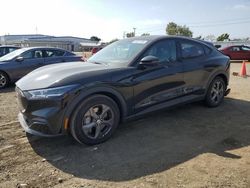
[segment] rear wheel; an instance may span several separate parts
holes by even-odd
[[[9,78],[8,78],[7,74],[1,71],[0,72],[0,90],[2,88],[6,88],[4,87],[8,86],[9,82]]]
[[[210,107],[215,107],[219,106],[222,102],[223,101],[226,88],[226,86],[224,80],[220,77],[216,77],[211,83],[208,89],[205,100],[205,104]]]
[[[103,142],[110,138],[119,124],[120,115],[118,106],[112,99],[106,96],[102,95],[95,95],[82,102],[79,106],[75,111],[71,119],[70,130],[72,135],[78,142],[83,143],[90,145],[98,144]]]

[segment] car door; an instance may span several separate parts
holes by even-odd
[[[183,72],[185,85],[184,89],[184,93],[187,95],[195,94],[194,95],[201,94],[205,93],[204,84],[206,80],[209,75],[209,71],[206,70],[205,65],[209,67],[209,62],[208,64],[209,59],[207,57],[211,51],[208,47],[197,42],[192,41],[183,39],[181,40],[180,38],[179,43],[180,49],[181,59],[183,66]]]
[[[65,52],[66,51],[54,49],[45,49],[44,52],[45,59],[44,60],[44,64],[47,65],[58,63],[66,62],[65,61],[65,60],[63,56],[64,56]]]
[[[140,59],[147,56],[154,56],[159,58],[159,63],[154,66],[148,66],[143,69],[137,69],[134,74],[132,78],[134,85],[134,109],[136,113],[142,110],[151,106],[159,104],[178,97],[182,95],[183,85],[183,68],[181,63],[177,59],[177,49],[175,40],[171,39],[167,39],[162,41],[157,42],[147,49],[143,55],[138,59],[137,65],[139,65]]]
[[[240,46],[234,46],[229,49],[230,53],[230,55],[231,59],[235,60],[239,60],[243,57],[241,57],[242,55],[241,51]]]
[[[15,68],[15,76],[16,78],[20,78],[32,71],[44,65],[44,60],[42,50],[38,49],[32,49],[34,50],[30,50],[23,53],[14,60]]]
[[[242,56],[241,60],[250,60],[250,47],[244,46],[241,47],[241,52]]]

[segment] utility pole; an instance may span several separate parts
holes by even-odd
[[[123,39],[127,38],[126,37],[126,31],[124,31],[123,34]]]
[[[134,32],[134,37],[136,34],[136,28],[133,28]]]

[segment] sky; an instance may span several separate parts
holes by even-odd
[[[157,35],[166,34],[165,28],[169,22],[174,22],[178,24],[188,26],[193,32],[193,37],[201,36],[205,37],[209,35],[213,35],[217,36],[223,33],[229,33],[231,38],[241,38],[250,37],[250,0],[169,0],[77,0],[0,0],[0,14],[1,18],[0,27],[0,35],[13,34],[41,34],[57,36],[73,36],[87,38],[92,36],[96,36],[107,42],[113,39],[119,39],[123,38],[124,32],[132,32],[134,27],[137,35],[144,33],[149,33],[153,35]]]

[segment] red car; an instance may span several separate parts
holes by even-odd
[[[224,54],[230,57],[230,59],[235,60],[250,60],[250,47],[248,46],[240,45],[242,46],[231,46],[221,49],[220,51]]]

